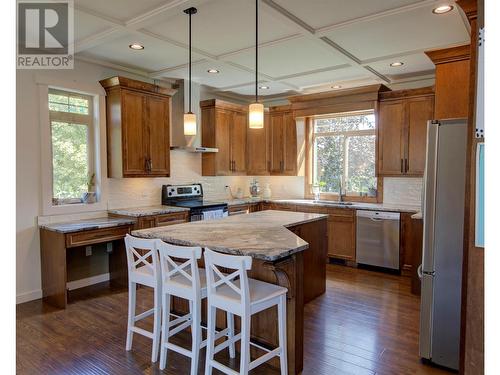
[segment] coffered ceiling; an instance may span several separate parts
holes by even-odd
[[[431,12],[436,6],[453,2],[448,0],[260,0],[259,39],[259,80],[268,90],[260,90],[261,95],[272,97],[294,93],[323,91],[337,84],[344,88],[375,83],[395,84],[410,80],[432,79],[434,66],[423,51],[467,43],[469,34],[464,18],[457,6],[449,13],[436,15]],[[253,95],[254,63],[255,1],[248,0],[75,0],[76,53],[78,59],[114,66],[156,79],[187,78],[187,17],[182,11],[191,6],[198,7],[198,13],[193,16],[193,80],[212,87],[218,91],[242,95]],[[146,48],[138,51],[129,48],[130,43],[139,43]],[[404,62],[400,67],[390,67],[391,62]],[[219,74],[211,74],[206,71],[211,68],[219,70]]]

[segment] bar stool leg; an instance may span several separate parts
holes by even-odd
[[[205,375],[212,375],[212,366],[211,362],[214,357],[214,348],[215,342],[214,342],[216,318],[216,308],[209,305],[207,315],[208,315],[207,336],[206,364],[205,367]]]
[[[283,294],[280,298],[278,306],[278,328],[279,332],[280,362],[281,375],[288,375],[287,362],[287,344],[286,323],[287,319],[286,318],[286,294]]]
[[[167,357],[167,347],[165,346],[168,341],[169,337],[170,317],[170,295],[166,294],[163,294],[162,299],[162,326],[160,350],[160,364],[159,366],[161,370],[165,369],[166,365]]]
[[[192,323],[191,327],[192,335],[192,348],[191,371],[191,375],[195,375],[198,373],[199,355],[200,348],[201,344],[201,306],[200,301],[195,301],[190,304],[191,306]]]
[[[227,317],[226,315],[227,322],[227,326],[229,331],[228,338],[231,342],[229,346],[229,350],[230,358],[235,358],[235,352],[234,331],[234,315],[231,313],[227,312]]]
[[[126,347],[126,351],[130,351],[132,347],[133,335],[132,327],[134,326],[134,322],[136,306],[136,283],[132,282],[129,282],[129,290],[128,313],[127,330]]]
[[[248,314],[244,314],[241,318],[241,348],[240,371],[240,375],[247,375],[249,371],[250,357],[250,334],[251,320],[251,316],[248,312]]]
[[[158,353],[160,341],[160,335],[161,331],[160,327],[161,321],[161,291],[159,287],[154,288],[154,319],[153,334],[152,351],[152,355],[151,360],[154,364],[158,359]]]

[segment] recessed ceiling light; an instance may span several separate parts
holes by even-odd
[[[211,68],[206,71],[209,73],[216,74],[220,72],[219,70],[214,68]]]
[[[263,86],[259,86],[259,89],[266,90],[270,88],[269,86],[261,85]]]
[[[339,89],[343,87],[340,85],[334,85],[330,87],[333,89]]]
[[[135,50],[143,50],[144,48],[144,46],[138,43],[133,43],[129,45],[129,48]]]
[[[435,8],[434,8],[432,12],[435,14],[442,14],[450,12],[454,7],[451,5],[441,5],[443,6],[439,6]]]
[[[404,65],[404,63],[402,62],[394,62],[389,65],[392,67],[398,67]]]

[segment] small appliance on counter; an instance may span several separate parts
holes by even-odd
[[[190,221],[194,221],[218,219],[228,216],[228,203],[208,201],[203,199],[203,192],[202,185],[198,183],[199,184],[181,185],[162,185],[162,205],[190,208],[189,215]]]
[[[259,183],[257,179],[254,179],[250,184],[250,189],[249,187],[251,197],[255,198],[259,196],[260,192],[260,188]]]

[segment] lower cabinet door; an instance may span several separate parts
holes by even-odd
[[[355,250],[355,218],[351,217],[330,215],[328,219],[328,256],[330,257],[352,261],[356,261]]]

